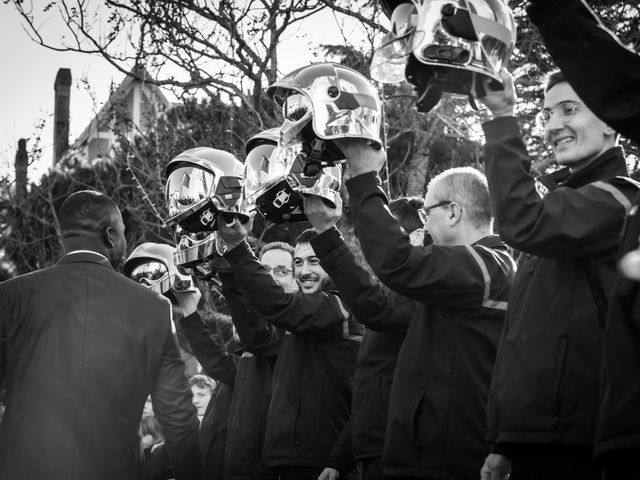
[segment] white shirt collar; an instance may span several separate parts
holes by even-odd
[[[79,253],[91,253],[100,256],[106,260],[109,261],[107,257],[102,254],[98,252],[89,250],[84,250],[80,249],[78,250],[74,250],[70,252],[69,252],[65,255],[69,255]]]

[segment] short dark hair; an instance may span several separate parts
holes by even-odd
[[[65,199],[60,208],[58,217],[61,231],[63,236],[72,235],[80,231],[95,231],[105,225],[110,225],[112,214],[119,211],[115,202],[108,196],[100,192],[92,190],[83,190],[74,193]]]
[[[544,93],[546,94],[548,91],[559,83],[568,82],[562,71],[556,70],[547,74],[544,81]]]
[[[411,233],[416,230],[424,227],[418,211],[424,207],[424,200],[418,197],[401,197],[391,201],[389,204],[389,208],[392,214],[407,233]]]
[[[285,242],[275,241],[276,242],[271,242],[264,245],[260,251],[258,257],[261,258],[267,252],[273,250],[281,250],[285,251],[289,253],[293,256],[295,251],[293,247],[289,244]]]
[[[309,244],[313,238],[315,238],[318,234],[312,227],[301,232],[297,238],[296,237],[295,245],[302,244]]]

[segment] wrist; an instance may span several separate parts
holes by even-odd
[[[513,117],[515,112],[513,107],[509,107],[511,108],[498,109],[494,110],[491,111],[492,118],[509,117]]]
[[[331,229],[336,225],[335,221],[334,223],[330,223],[319,225],[314,225],[313,227],[316,232],[316,233],[321,234]]]

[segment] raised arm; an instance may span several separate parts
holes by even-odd
[[[512,75],[503,70],[502,75],[505,88],[501,90],[487,90],[487,95],[481,99],[493,114],[494,119],[483,124],[486,139],[485,150],[485,167],[497,228],[505,242],[519,250],[539,256],[558,258],[577,258],[597,254],[616,248],[619,242],[620,220],[629,209],[637,189],[627,179],[615,177],[616,173],[612,173],[610,179],[588,183],[572,188],[559,187],[542,197],[538,193],[535,180],[529,173],[532,160],[529,155],[517,121],[513,114],[516,96]],[[612,148],[602,155],[601,162],[608,162],[614,165],[613,172],[626,171],[624,160],[619,159],[619,149]]]
[[[174,292],[183,313],[180,323],[182,330],[198,361],[208,376],[229,386],[234,387],[236,372],[236,362],[234,356],[225,352],[217,335],[213,334],[196,309],[200,295],[199,290],[197,294],[186,292]]]
[[[309,197],[304,202],[305,213],[318,234],[311,242],[313,249],[320,259],[322,267],[329,275],[340,293],[341,297],[359,322],[374,330],[401,333],[406,332],[417,304],[412,300],[384,289],[381,284],[373,280],[369,272],[359,265],[354,255],[348,247],[335,225],[341,214],[342,208],[340,197],[335,208],[328,207],[319,197]]]
[[[243,242],[225,254],[232,267],[238,287],[249,304],[256,313],[267,322],[289,331],[321,338],[342,338],[344,333],[344,323],[348,320],[349,315],[336,295],[324,292],[312,293],[287,293],[270,276],[254,256],[247,243]]]
[[[243,297],[242,293],[237,286],[233,273],[229,272],[220,273],[220,277],[222,284],[222,288],[237,334],[241,341],[243,349],[255,355],[269,356],[273,356],[277,355],[279,347],[284,335],[283,330],[270,324],[259,317]]]
[[[593,112],[618,132],[636,141],[640,141],[640,56],[620,43],[616,36],[604,26],[584,0],[534,0],[527,9],[533,23],[537,26],[554,61],[562,71],[578,95]]]
[[[161,361],[156,381],[152,388],[151,395],[154,411],[161,426],[175,475],[177,480],[200,478],[198,474],[199,465],[198,446],[198,422],[191,399],[191,394],[184,375],[184,364],[180,356],[179,350],[175,336],[171,330],[170,310],[167,308],[166,312],[157,319],[166,324],[166,332]]]

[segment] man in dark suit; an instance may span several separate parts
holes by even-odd
[[[151,393],[154,410],[162,428],[177,479],[198,478],[197,421],[172,326],[168,300],[115,272],[126,250],[123,221],[119,209],[109,197],[94,191],[80,191],[68,197],[61,206],[59,218],[65,256],[54,266],[0,283],[0,382],[7,381],[7,409],[0,427],[0,478],[31,479],[133,479],[141,476],[138,428],[145,399]]]

